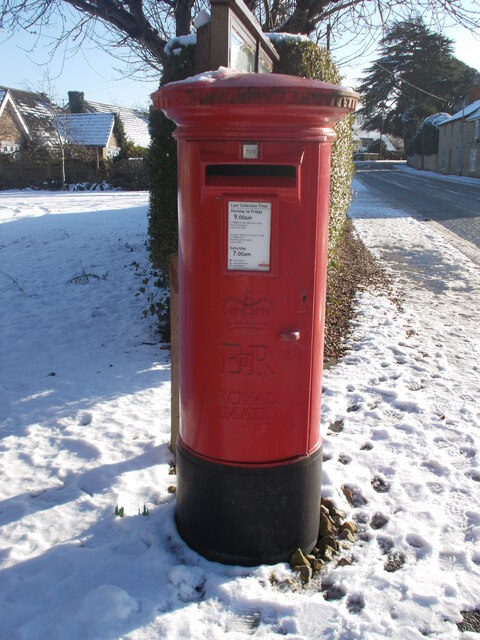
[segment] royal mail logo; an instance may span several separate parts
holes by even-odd
[[[273,308],[273,303],[267,299],[255,299],[250,291],[247,291],[243,299],[233,298],[229,298],[224,302],[223,309],[227,319],[228,324],[230,328],[238,328],[267,329],[270,323],[271,316],[271,312]]]
[[[222,374],[244,377],[258,376],[263,377],[271,377],[276,375],[272,364],[272,355],[268,347],[264,345],[246,345],[231,343],[221,343],[220,347],[221,351],[221,361],[219,371]]]

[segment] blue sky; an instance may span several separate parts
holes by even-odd
[[[69,89],[83,91],[87,99],[133,107],[147,107],[150,101],[149,97],[159,84],[154,80],[134,80],[123,75],[128,67],[93,45],[84,44],[74,56],[66,57],[59,50],[50,61],[47,37],[40,39],[34,49],[36,38],[27,34],[19,34],[9,39],[0,30],[0,59],[2,63],[0,73],[0,85],[35,90],[45,90],[47,72],[50,79],[50,91],[47,91],[58,104],[65,103]],[[475,38],[464,28],[445,29],[445,34],[455,41],[456,57],[478,69],[480,57],[480,40]],[[340,70],[345,77],[344,84],[353,86],[364,68],[375,55],[375,49],[373,45],[366,54],[349,65],[340,65]],[[343,46],[333,55],[338,61],[352,53],[353,46],[343,42]],[[340,44],[334,40],[333,45]]]

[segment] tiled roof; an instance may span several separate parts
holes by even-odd
[[[148,128],[148,118],[139,111],[125,107],[94,102],[85,100],[85,106],[88,112],[107,113],[113,113],[118,114],[122,122],[127,139],[131,140],[135,145],[146,148],[150,145],[150,136]]]
[[[37,93],[5,87],[1,86],[0,91],[9,93],[23,121],[28,129],[29,134],[40,138],[48,142],[55,140],[56,135],[52,120],[54,110],[53,106],[45,95]]]
[[[80,114],[66,114],[59,117],[62,135],[70,143],[85,146],[92,146],[105,147],[107,144],[114,125],[114,115],[111,113],[84,113]]]
[[[480,100],[476,101],[468,106],[473,106],[475,107],[469,114],[466,118],[467,121],[473,121],[480,118]]]
[[[466,121],[472,121],[480,118],[480,100],[477,100],[467,106],[451,116],[449,119],[441,123],[441,125],[445,125],[456,120],[464,119]]]

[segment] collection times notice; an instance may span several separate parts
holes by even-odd
[[[227,266],[228,270],[239,270],[270,271],[271,202],[233,202],[229,201],[228,206],[228,249]]]

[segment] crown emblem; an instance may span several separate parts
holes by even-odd
[[[247,291],[243,299],[234,298],[230,298],[225,301],[223,305],[223,309],[227,319],[228,325],[233,328],[267,329],[270,323],[270,317],[273,306],[272,302],[264,298],[255,300],[250,291]]]

